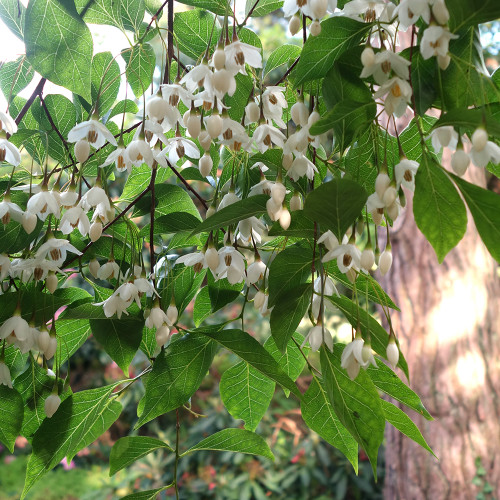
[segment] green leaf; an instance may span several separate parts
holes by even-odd
[[[291,290],[284,297],[283,295],[277,300],[270,317],[270,323],[271,333],[280,351],[284,351],[303,317],[311,303],[311,296],[312,284],[308,283],[304,283]]]
[[[126,78],[136,97],[142,96],[152,83],[156,60],[154,49],[149,43],[138,44],[129,49],[123,51],[122,56],[126,64]]]
[[[470,183],[454,175],[452,176],[455,181],[470,210],[480,236],[493,258],[500,263],[500,196],[493,192]]]
[[[195,61],[206,51],[215,18],[212,14],[205,10],[199,9],[195,9],[182,12],[176,12],[174,18],[174,32],[178,40],[178,49],[187,56],[195,60]],[[217,33],[215,29],[211,41],[211,47],[215,46],[217,42]]]
[[[116,441],[111,450],[109,460],[110,468],[109,475],[111,476],[143,457],[155,450],[163,448],[167,449],[169,451],[174,451],[168,444],[161,440],[145,436],[127,436]]]
[[[205,9],[218,15],[222,16],[230,12],[231,8],[226,0],[179,0],[179,3],[181,3],[202,9]],[[174,30],[175,32],[175,25]]]
[[[315,432],[330,444],[340,450],[348,459],[352,465],[357,475],[358,472],[358,445],[356,441],[342,424],[334,411],[321,381],[314,375],[308,389],[304,395],[301,404],[301,411],[302,417],[309,428]]]
[[[15,441],[20,432],[23,421],[22,419],[24,403],[22,397],[16,389],[8,387],[4,385],[0,385],[0,412],[2,416],[0,420],[0,442],[4,444],[12,454],[14,450]]]
[[[346,231],[358,218],[366,202],[368,196],[364,188],[354,181],[347,179],[334,179],[313,190],[307,197],[305,202],[304,211],[305,215],[310,219],[320,223],[321,233],[330,229],[340,242]]]
[[[136,429],[158,416],[177,408],[188,401],[198,388],[206,374],[211,364],[217,348],[216,344],[210,340],[188,334],[169,345],[167,349],[161,352],[154,362],[153,369],[147,379],[144,400],[144,408],[136,425]]]
[[[91,334],[91,328],[88,320],[84,319],[64,319],[64,314],[57,319],[57,334],[59,346],[55,356],[56,362],[55,360],[56,365],[61,365],[68,359],[81,347]]]
[[[300,238],[314,238],[314,223],[306,217],[302,210],[298,210],[291,213],[291,222],[288,229],[284,230],[279,223],[279,221],[274,223],[268,233],[269,236],[284,236]]]
[[[0,75],[0,89],[8,102],[28,85],[32,81],[34,74],[33,69],[25,57],[21,57],[16,60],[4,63],[1,68]]]
[[[239,297],[244,285],[243,281],[232,286],[228,281],[227,278],[215,280],[212,273],[207,273],[208,292],[210,299],[212,312],[216,312],[228,304],[232,303]]]
[[[437,76],[437,68],[436,61],[432,58],[424,60],[418,47],[412,47],[413,51],[411,63],[411,76],[416,109],[419,115],[425,115],[425,113],[432,105],[437,94],[436,80]]]
[[[299,285],[305,283],[308,279],[311,273],[311,266],[313,258],[312,248],[296,244],[286,248],[277,254],[269,268],[269,297],[268,302],[270,307],[274,306],[280,296],[286,297],[288,292],[294,289]]]
[[[341,311],[354,328],[360,327],[362,335],[365,340],[370,337],[372,348],[375,352],[385,359],[389,336],[385,330],[376,319],[371,316],[366,309],[360,307],[355,303],[343,295],[339,297],[333,296],[328,298]],[[407,363],[401,351],[398,363],[398,365],[403,371],[409,380],[409,375]]]
[[[497,20],[500,16],[500,4],[495,0],[447,0],[446,2],[450,15],[449,25],[452,32],[455,32],[465,27]]]
[[[225,99],[226,104],[229,108],[228,113],[230,118],[240,123],[245,113],[245,108],[249,100],[250,95],[254,88],[254,80],[248,75],[237,74],[235,77],[236,81],[236,90],[232,96],[226,96]]]
[[[228,411],[235,419],[242,419],[245,423],[245,429],[255,431],[260,421],[265,414],[274,394],[275,386],[275,382],[271,380],[246,362],[242,361],[223,372],[219,385],[219,388],[221,400]]]
[[[428,451],[437,458],[436,456],[423,437],[419,429],[408,416],[400,409],[394,405],[384,400],[381,400],[382,407],[386,420],[402,433],[414,441]]]
[[[190,231],[197,227],[200,223],[200,218],[185,212],[174,212],[168,215],[155,218],[154,223],[154,234],[161,234],[176,233],[182,231]],[[147,223],[141,230],[139,234],[143,237],[149,237],[151,225]]]
[[[441,166],[436,164],[430,156],[424,155],[415,179],[416,183],[413,210],[415,221],[421,231],[434,248],[439,262],[443,261],[446,255],[462,238],[465,233],[467,225],[467,216],[465,206],[452,182]]]
[[[75,5],[78,12],[83,18],[86,23],[111,25],[123,30],[123,23],[121,17],[120,3],[113,0],[94,0],[90,2],[89,0],[75,0]]]
[[[66,456],[69,463],[76,453],[90,444],[106,431],[118,418],[122,409],[122,405],[110,396],[116,384],[114,385],[83,391],[74,394],[63,401],[55,414],[50,419],[46,418],[34,436],[32,446],[32,454],[28,462],[24,489],[21,498],[25,498],[27,493],[35,483],[46,473],[57,465]]]
[[[341,54],[349,49],[358,45],[372,26],[368,23],[362,23],[346,17],[330,17],[321,23],[322,30],[318,36],[308,38],[303,48],[298,64],[293,72],[294,84],[296,88],[308,81],[317,79],[326,75],[335,61],[339,58]]]
[[[13,254],[21,251],[29,246],[38,236],[43,226],[43,222],[38,220],[37,225],[32,233],[27,234],[23,227],[20,223],[11,220],[7,226],[1,225],[0,228],[0,253],[4,253]]]
[[[44,99],[45,104],[54,123],[64,137],[67,137],[68,132],[76,125],[76,110],[74,104],[67,98],[59,94],[49,94]],[[46,130],[52,130],[52,126],[45,112],[42,107],[32,109],[34,115],[42,128]],[[58,136],[58,141],[60,141]]]
[[[0,3],[0,16],[8,28],[22,41],[24,41],[24,28],[26,12],[26,8],[19,0],[3,0]]]
[[[266,204],[269,197],[265,195],[256,195],[239,201],[221,209],[201,223],[191,234],[194,235],[199,233],[212,231],[232,224],[236,224],[241,220],[254,216],[259,216],[267,212]]]
[[[142,22],[144,18],[145,11],[145,7],[144,0],[121,0],[119,3],[121,7],[121,15],[124,27],[128,30],[138,32],[141,27]]]
[[[320,357],[326,392],[336,414],[341,422],[365,451],[370,461],[375,479],[377,475],[377,460],[378,450],[383,441],[385,425],[385,418],[379,396],[375,387],[366,373],[362,369],[355,380],[350,380],[346,372],[340,365],[340,360],[344,345],[335,343],[333,354],[322,347]]]
[[[376,358],[377,368],[370,365],[366,371],[374,384],[377,388],[415,411],[428,420],[434,420],[425,407],[417,394],[413,391],[403,382],[399,378],[391,369]]]
[[[283,0],[247,0],[245,10],[245,15],[248,15],[253,7],[256,6],[251,13],[250,17],[260,17],[265,16],[283,7]]]
[[[54,387],[55,378],[47,374],[47,370],[43,368],[35,362],[31,361],[29,366],[22,374],[18,376],[14,382],[14,388],[21,394],[23,408],[19,413],[17,418],[22,425],[18,433],[30,439],[42,423],[46,416],[44,406],[46,398],[51,394]],[[23,418],[19,418],[19,415],[23,415]],[[62,383],[58,385],[62,386]]]
[[[198,450],[230,451],[255,455],[259,455],[269,459],[274,460],[274,456],[271,450],[263,438],[253,432],[247,430],[230,428],[224,429],[206,438],[186,451],[181,456],[186,455]]]
[[[142,337],[143,322],[125,318],[123,319],[92,319],[89,321],[92,332],[97,341],[101,344],[105,351],[117,364],[127,377],[128,375],[128,368],[131,362],[139,348]]]
[[[296,59],[300,55],[301,49],[298,45],[284,44],[275,49],[270,55],[265,65],[265,69],[264,74],[267,75],[275,69],[285,64],[287,64],[292,60]],[[277,3],[281,3],[279,0]]]
[[[196,297],[194,306],[193,311],[193,320],[196,327],[199,327],[202,322],[208,317],[209,317],[212,311],[211,308],[211,303],[208,289],[207,285],[200,290],[200,291]]]
[[[248,363],[269,378],[277,382],[285,388],[294,393],[297,397],[301,398],[301,394],[294,382],[290,378],[283,370],[276,361],[261,344],[247,333],[236,329],[229,329],[215,332],[202,328],[198,328],[194,333],[201,334],[213,339]]]
[[[133,101],[128,99],[126,99],[117,103],[113,108],[108,116],[108,120],[113,117],[120,114],[125,113],[130,113],[134,114],[138,113],[138,108],[137,104]]]
[[[99,115],[105,114],[113,105],[117,97],[120,85],[120,69],[118,64],[110,52],[102,52],[94,55],[92,62],[91,77],[91,86],[92,102],[96,102],[99,95],[98,106],[98,111]]]
[[[91,98],[90,89],[90,83],[91,75],[89,70],[92,61],[93,49],[92,37],[88,28],[78,14],[72,1],[68,0],[31,0],[26,11],[25,32],[26,54],[34,69],[47,79],[80,95],[90,102]]]

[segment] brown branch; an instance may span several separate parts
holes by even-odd
[[[173,38],[174,18],[174,9],[173,0],[168,0],[168,6],[167,33],[167,50],[165,66],[164,74],[163,79],[163,84],[167,84],[170,83],[170,72],[171,64],[174,54]]]
[[[25,104],[14,121],[18,126],[21,121],[33,103],[37,96],[41,96],[46,80],[45,78],[41,78],[41,79],[30,97]]]
[[[169,166],[174,173],[189,191],[193,193],[193,194],[202,204],[205,209],[209,208],[206,202],[198,193],[184,178],[177,170],[177,169],[173,167],[167,157],[166,160]]]
[[[283,82],[286,78],[291,72],[297,64],[299,62],[300,56],[299,56],[285,73],[274,85],[276,86]]]

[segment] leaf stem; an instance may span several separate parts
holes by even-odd
[[[175,453],[174,476],[174,481],[173,481],[175,489],[176,496],[176,500],[179,500],[179,492],[177,476],[178,468],[178,464],[180,456],[179,452],[180,430],[180,421],[179,410],[177,407],[176,412],[176,440]]]

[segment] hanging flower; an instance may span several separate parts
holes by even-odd
[[[40,246],[34,257],[37,259],[43,259],[49,255],[51,259],[58,267],[66,260],[68,250],[69,251],[77,255],[82,255],[82,253],[67,240],[61,239],[52,238]]]
[[[17,204],[10,202],[10,195],[6,194],[3,199],[0,203],[0,219],[3,225],[5,226],[9,223],[11,219],[17,222],[22,222],[23,212],[21,208]]]
[[[407,104],[410,103],[412,93],[412,89],[408,82],[398,77],[393,77],[387,81],[375,92],[374,97],[378,98],[385,95],[386,97],[384,103],[385,110],[388,115],[394,114],[397,117],[401,117],[406,111]]]
[[[44,221],[48,215],[53,214],[58,220],[60,217],[60,206],[53,192],[49,192],[46,186],[42,186],[42,190],[34,195],[28,200],[27,207],[27,211],[37,215],[40,220]]]
[[[168,158],[171,163],[175,165],[182,158],[186,156],[190,158],[196,159],[200,159],[200,152],[198,148],[194,142],[186,138],[179,136],[168,140],[166,147],[162,150],[164,155],[168,155]]]
[[[246,75],[245,63],[254,68],[262,68],[262,57],[260,48],[241,42],[237,37],[236,33],[234,33],[233,41],[224,47],[224,50],[226,57],[225,67],[230,71],[234,73],[240,73]]]
[[[319,172],[316,167],[307,157],[302,154],[297,154],[293,162],[291,167],[288,171],[287,174],[292,180],[296,181],[305,175],[311,182],[314,178],[314,174]]]
[[[199,87],[211,88],[211,80],[213,73],[208,64],[206,60],[203,60],[202,63],[194,67],[180,80],[179,84],[185,84],[187,89],[191,92],[193,92]]]
[[[282,132],[277,128],[267,124],[263,123],[257,127],[253,135],[253,139],[256,146],[259,152],[263,153],[273,145],[275,145],[279,148],[283,148],[284,142],[286,138]]]
[[[430,8],[430,2],[427,0],[402,0],[393,13],[397,15],[402,26],[405,30],[416,23],[420,17],[423,19],[426,24],[430,24],[430,17],[431,13]]]
[[[89,120],[82,122],[74,126],[68,133],[68,142],[74,143],[81,139],[86,138],[90,145],[97,149],[103,147],[107,141],[114,146],[117,146],[116,139],[103,123],[96,119],[93,118]]]
[[[303,346],[308,342],[313,352],[317,351],[321,346],[324,343],[331,352],[333,352],[333,337],[331,333],[319,320],[317,325],[311,328],[306,336],[302,345]]]
[[[17,125],[14,119],[7,113],[0,111],[0,132],[3,130],[7,132],[7,133],[11,135],[17,132]]]
[[[8,163],[16,167],[21,163],[21,157],[19,149],[13,144],[6,139],[0,137],[0,162],[6,161]]]
[[[234,247],[226,245],[218,251],[220,262],[216,271],[217,279],[222,279],[226,277],[231,285],[242,282],[245,276],[245,262],[243,256]]]
[[[386,82],[389,78],[389,75],[392,70],[400,79],[409,80],[409,70],[410,62],[399,55],[389,50],[383,50],[374,54],[374,58],[372,64],[364,66],[361,74],[360,75],[361,78],[366,78],[373,75],[375,82],[380,85]]]
[[[400,161],[394,168],[397,190],[402,185],[411,191],[415,191],[415,176],[419,166],[418,162],[408,159],[405,157],[400,160]]]
[[[433,56],[437,56],[439,65],[442,70],[444,70],[448,67],[450,60],[448,53],[450,40],[458,39],[458,35],[452,34],[448,29],[441,26],[432,25],[426,28],[423,34],[420,45],[420,51],[423,59],[428,59]]]
[[[359,272],[361,265],[360,261],[361,257],[361,251],[353,244],[348,243],[346,244],[342,244],[330,251],[323,257],[322,262],[328,262],[336,257],[339,270],[343,273],[347,273],[351,268]]]
[[[132,162],[131,162],[126,149],[124,145],[120,145],[111,153],[110,153],[104,162],[100,167],[105,167],[113,163],[114,163],[118,171],[121,172],[126,171],[130,174],[132,170]]]

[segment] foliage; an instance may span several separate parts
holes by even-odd
[[[477,23],[494,21],[499,15],[497,1],[453,0],[429,2],[417,23],[389,1],[381,12],[339,1],[340,15],[327,15],[326,3],[310,1],[294,11],[289,3],[271,0],[247,2],[243,19],[231,21],[232,4],[220,0],[184,1],[190,8],[174,13],[173,0],[160,4],[141,1],[30,0],[26,8],[13,0],[1,4],[0,15],[10,30],[26,44],[26,55],[1,67],[0,86],[9,108],[0,114],[0,201],[0,277],[2,281],[0,341],[0,441],[11,451],[19,434],[32,444],[21,498],[65,457],[68,461],[111,428],[123,411],[133,413],[133,431],[116,442],[110,453],[110,473],[119,473],[145,457],[160,455],[171,466],[158,484],[138,484],[142,491],[125,491],[125,498],[151,498],[173,487],[178,499],[194,457],[219,455],[236,464],[248,453],[250,483],[240,492],[241,470],[226,498],[260,498],[301,481],[307,493],[307,479],[299,469],[283,465],[275,479],[257,477],[264,464],[280,460],[261,424],[280,386],[290,407],[300,408],[304,424],[345,455],[357,473],[366,456],[376,479],[386,421],[432,453],[420,431],[402,410],[381,397],[381,392],[432,421],[420,398],[384,362],[411,378],[389,316],[397,307],[375,279],[391,271],[391,228],[404,208],[408,192],[414,190],[413,215],[441,263],[466,233],[468,208],[482,240],[494,258],[500,260],[500,197],[461,178],[471,162],[496,174],[500,160],[500,91],[498,74],[490,76],[484,66]],[[221,376],[218,396],[234,419],[243,421],[244,429],[227,420],[220,426],[197,423],[190,437],[180,431],[182,421],[192,420],[200,386],[224,350],[235,360]],[[96,361],[112,359],[122,375],[110,383],[70,388],[70,375],[78,350],[87,349],[89,336],[99,349]],[[273,50],[264,62],[262,41],[251,28],[251,21],[283,7],[292,31],[303,31],[303,46],[285,44]],[[129,44],[116,57],[107,51],[94,53],[94,41],[88,24],[106,24],[123,31]],[[352,327],[352,343],[334,343],[324,309],[334,305]],[[328,460],[323,443],[305,442],[303,465],[312,469]],[[327,477],[319,471],[321,485],[337,487],[336,498],[344,498],[348,476]],[[175,415],[174,435],[137,435]],[[400,24],[411,29],[411,46],[399,53],[393,52]],[[251,317],[270,316],[265,340],[255,337]],[[453,149],[451,171],[441,161],[441,148]],[[64,87],[66,94],[45,94],[47,81]],[[34,78],[39,81],[28,100],[18,95]],[[413,116],[405,128],[398,119],[411,109]],[[144,391],[138,404],[130,396],[139,385]],[[384,318],[382,325],[372,313],[375,303]],[[297,380],[304,369],[309,374],[305,385]],[[223,309],[229,314],[224,322],[216,313]],[[306,337],[296,332],[306,322]]]

